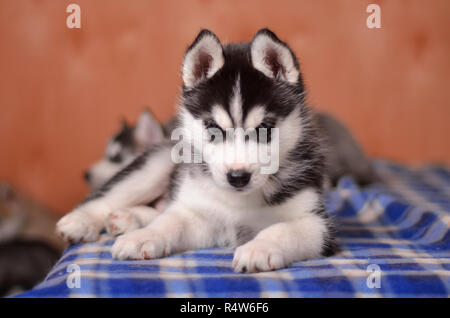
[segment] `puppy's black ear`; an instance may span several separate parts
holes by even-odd
[[[223,48],[219,40],[215,34],[208,30],[202,30],[191,45],[187,50],[182,65],[182,78],[185,87],[192,88],[200,82],[211,77],[223,66],[224,62]]]
[[[126,130],[130,127],[129,126],[127,122],[125,117],[122,117],[121,121],[122,129],[122,130]]]
[[[134,132],[135,139],[139,146],[146,147],[163,141],[164,137],[162,128],[160,124],[148,110],[144,110],[141,114],[135,127]]]
[[[253,67],[265,74],[266,76],[274,79],[287,81],[293,83],[298,82],[300,74],[299,65],[295,55],[286,43],[282,42],[273,32],[268,29],[262,29],[256,33],[251,43],[251,58]]]

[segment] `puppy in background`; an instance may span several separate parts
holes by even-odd
[[[51,211],[35,201],[28,198],[5,183],[0,183],[0,296],[11,295],[31,288],[44,279],[46,275],[59,258],[65,245],[54,233],[54,228],[58,217]]]
[[[169,137],[175,125],[175,120],[171,120],[163,127],[147,109],[140,114],[136,125],[129,125],[125,119],[122,120],[122,124],[120,130],[111,137],[106,146],[104,157],[92,165],[88,170],[84,172],[84,178],[93,191],[96,190],[129,164],[142,153],[153,146],[158,144]]]
[[[94,163],[83,175],[93,194],[101,188],[101,187],[145,152],[152,151],[152,149],[157,149],[159,145],[169,140],[171,134],[176,125],[176,118],[169,120],[163,127],[147,108],[141,112],[135,125],[131,125],[122,119],[121,128],[111,137],[107,143],[103,158]],[[159,197],[149,202],[136,206],[118,209],[109,215],[105,223],[105,228],[108,233],[115,236],[138,229],[155,217],[164,210],[167,200],[167,189],[164,189],[163,194]]]

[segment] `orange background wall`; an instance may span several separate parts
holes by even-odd
[[[180,82],[179,70],[184,51],[201,28],[210,28],[224,41],[248,41],[259,28],[269,27],[290,44],[299,57],[309,92],[310,101],[320,109],[332,112],[349,126],[370,155],[411,163],[438,161],[450,162],[449,122],[450,114],[450,1],[401,1],[397,0],[371,1],[344,0],[242,1],[214,1],[82,0],[62,1],[0,0],[0,178],[9,182],[60,212],[66,212],[84,196],[87,190],[80,173],[102,155],[106,140],[118,127],[119,118],[124,115],[132,121],[147,104],[160,120],[167,120],[173,113]],[[82,28],[78,30],[66,28],[66,6],[71,3],[80,4],[82,12]],[[367,16],[366,6],[373,2],[380,4],[382,12],[382,29],[368,29],[365,24]]]

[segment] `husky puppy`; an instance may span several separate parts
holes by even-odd
[[[98,191],[100,187],[128,165],[139,156],[146,151],[151,151],[152,148],[168,139],[176,124],[176,119],[169,120],[164,126],[159,123],[149,110],[145,109],[140,115],[136,125],[129,125],[123,118],[121,128],[107,143],[104,158],[96,162],[84,173],[84,177],[93,192]],[[167,193],[163,193],[162,197],[158,198],[152,202],[142,205],[118,209],[109,214],[105,224],[105,228],[108,233],[115,236],[131,231],[144,226],[159,212],[163,211],[167,201]]]
[[[335,247],[334,226],[324,207],[323,196],[325,157],[321,138],[305,100],[305,91],[297,59],[291,49],[267,28],[256,33],[251,43],[233,43],[223,46],[215,34],[207,30],[201,31],[186,53],[182,65],[183,86],[178,118],[184,146],[188,145],[191,152],[181,151],[189,160],[176,161],[173,143],[162,143],[145,152],[90,196],[84,202],[58,222],[57,231],[64,238],[72,242],[96,240],[110,213],[118,209],[136,206],[150,202],[163,194],[168,180],[170,200],[164,212],[151,218],[147,226],[118,237],[111,250],[113,257],[120,259],[152,259],[187,250],[216,246],[237,247],[232,264],[236,272],[268,271],[285,267],[293,262],[332,254]],[[263,163],[243,160],[241,154],[277,144],[276,151],[270,148],[269,155],[278,162],[278,168],[271,173],[262,173]],[[229,130],[257,131],[258,135],[236,134],[230,137]],[[198,153],[206,155],[203,160],[196,160]]]
[[[162,142],[164,138],[164,132],[162,127],[154,117],[148,110],[144,110],[140,115],[136,125],[131,127],[123,118],[121,128],[109,141],[103,158],[92,165],[88,170],[84,172],[84,178],[92,190],[96,190],[112,177],[135,159],[139,155],[153,145]]]

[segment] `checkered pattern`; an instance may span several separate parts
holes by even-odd
[[[228,249],[209,249],[192,251],[157,260],[133,261],[120,261],[111,259],[110,248],[113,242],[106,236],[99,242],[76,245],[69,248],[49,274],[45,281],[32,290],[18,296],[25,297],[234,297],[450,297],[450,169],[438,166],[415,169],[377,160],[377,168],[385,182],[362,189],[357,187],[351,178],[343,178],[336,189],[328,193],[328,206],[338,225],[341,252],[332,257],[294,263],[290,268],[272,272],[253,274],[234,274],[231,264],[234,251]],[[72,263],[80,267],[80,288],[69,288],[68,284],[76,282],[74,274],[70,272]]]

